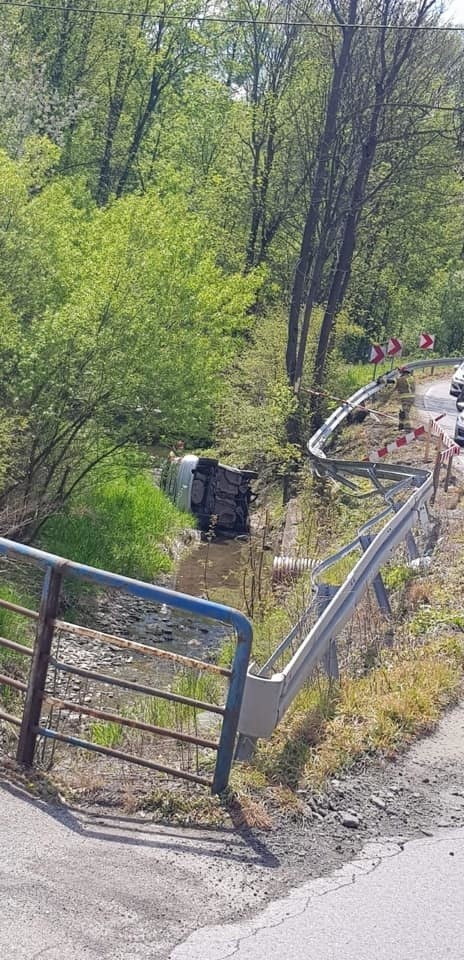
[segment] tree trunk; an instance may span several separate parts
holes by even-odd
[[[150,124],[159,99],[159,78],[156,68],[152,76],[149,97],[146,106],[140,115],[136,125],[123,170],[119,178],[116,189],[116,198],[121,197],[134,164],[140,149],[141,144]]]
[[[329,169],[330,153],[337,131],[337,115],[343,88],[343,82],[349,62],[352,41],[356,28],[352,26],[356,19],[358,0],[350,0],[348,19],[350,26],[343,26],[343,38],[339,57],[335,65],[326,112],[325,121],[319,144],[318,156],[312,189],[312,194],[300,248],[300,253],[295,272],[289,313],[286,358],[286,368],[290,385],[295,389],[297,376],[297,362],[300,332],[300,313],[306,284],[313,265],[317,235],[317,229],[320,219],[320,209],[323,202]]]

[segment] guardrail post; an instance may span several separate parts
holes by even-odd
[[[17,751],[17,762],[25,766],[32,766],[33,764],[37,735],[36,729],[40,720],[47,672],[54,630],[54,620],[58,611],[59,598],[63,573],[59,570],[49,567],[44,578],[34,650],[24,708]]]
[[[237,647],[232,667],[232,671],[226,705],[226,712],[223,720],[212,787],[212,794],[220,794],[227,788],[230,771],[233,762],[235,743],[244,688],[246,680],[252,640],[252,626],[242,617],[243,622],[246,628],[237,628]]]
[[[328,677],[338,680],[340,676],[337,651],[336,641],[332,638],[322,658],[323,665]],[[322,583],[317,585],[317,594],[316,601],[319,617],[324,611],[337,592],[338,588],[325,583]]]
[[[389,599],[382,576],[379,572],[374,578],[372,582],[378,605],[381,611],[387,618],[391,618],[392,612]],[[359,540],[364,553],[368,548],[373,539],[368,535],[361,535]]]
[[[338,681],[340,675],[336,643],[334,639],[331,639],[328,647],[323,657],[323,665],[328,677]]]
[[[411,560],[417,559],[420,555],[415,539],[412,533],[409,531],[406,535],[405,540],[406,544],[409,554]]]

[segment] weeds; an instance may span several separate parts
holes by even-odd
[[[333,688],[332,695],[327,700],[327,689],[317,683],[312,684],[298,697],[291,714],[277,731],[272,741],[260,747],[256,762],[269,780],[283,783],[295,788],[302,780],[313,788],[320,788],[327,777],[349,766],[362,756],[374,752],[393,755],[415,736],[433,728],[444,706],[456,696],[461,682],[464,663],[464,643],[452,638],[445,638],[408,651],[384,651],[381,664],[365,678],[344,678]]]
[[[96,720],[90,724],[90,730],[91,740],[97,745],[113,749],[122,743],[124,735],[124,728],[119,724],[112,721]]]
[[[17,679],[21,679],[25,677],[28,665],[24,654],[1,645],[1,636],[29,647],[32,643],[33,631],[30,623],[21,615],[0,606],[0,671]],[[12,712],[20,697],[15,689],[3,683],[0,687],[0,702],[6,711]],[[0,599],[30,608],[31,604],[28,598],[20,594],[12,587],[1,585],[0,590]]]
[[[65,512],[47,520],[41,531],[41,547],[92,566],[116,571],[124,575],[150,579],[158,572],[170,569],[171,562],[165,548],[182,528],[193,524],[192,517],[181,513],[154,484],[148,472],[133,476],[120,477],[95,486],[76,497]]]
[[[270,529],[270,514],[266,512],[265,521],[259,538],[249,538],[247,562],[244,567],[242,582],[243,586],[243,596],[247,615],[252,619],[256,618],[261,619],[266,605],[269,580],[269,576],[265,577],[265,549]]]
[[[393,591],[403,587],[417,576],[417,572],[412,568],[406,564],[389,564],[382,572],[382,576],[386,587]]]
[[[0,635],[23,645],[30,646],[32,637],[32,631],[30,623],[22,615],[0,606]],[[0,590],[0,598],[8,602],[31,608],[30,600],[12,587],[1,585]],[[23,662],[23,655],[16,651],[0,646],[0,665],[2,669],[11,663]]]
[[[200,708],[156,697],[143,697],[119,708],[121,716],[147,723],[153,726],[188,734],[200,735],[201,717],[204,712]],[[156,735],[104,719],[89,723],[89,732],[91,740],[97,745],[112,748],[122,745],[129,752],[136,752],[143,756],[149,755],[153,747],[153,739]],[[172,693],[207,703],[217,704],[221,698],[221,684],[218,677],[206,672],[200,673],[194,670],[185,670],[178,673],[172,684]],[[207,759],[195,744],[185,744],[180,741],[177,747],[174,741],[167,741],[163,740],[167,751],[179,753],[181,766],[189,769],[193,759],[197,770],[207,763]]]

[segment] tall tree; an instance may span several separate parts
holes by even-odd
[[[289,315],[287,346],[287,371],[289,382],[298,397],[305,362],[308,335],[316,303],[326,300],[315,358],[314,385],[319,388],[323,381],[327,356],[336,317],[347,291],[361,216],[370,198],[392,185],[406,159],[423,148],[425,120],[434,111],[442,91],[437,80],[437,69],[443,71],[443,45],[433,41],[428,33],[421,34],[420,26],[436,22],[435,0],[420,0],[413,9],[402,0],[383,0],[380,7],[351,0],[344,9],[331,0],[331,10],[339,27],[340,38],[334,50],[333,70],[324,123],[317,150],[317,158],[299,256],[295,271]],[[412,85],[420,92],[420,106],[405,95]],[[298,417],[289,422],[290,439],[296,440],[298,432]]]

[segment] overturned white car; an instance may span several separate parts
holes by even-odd
[[[179,508],[190,512],[196,517],[201,530],[213,529],[223,535],[248,534],[250,526],[249,509],[253,496],[251,485],[252,480],[257,478],[257,474],[252,471],[239,469],[221,464],[217,459],[187,455],[169,460],[162,469],[160,480],[161,487]]]

